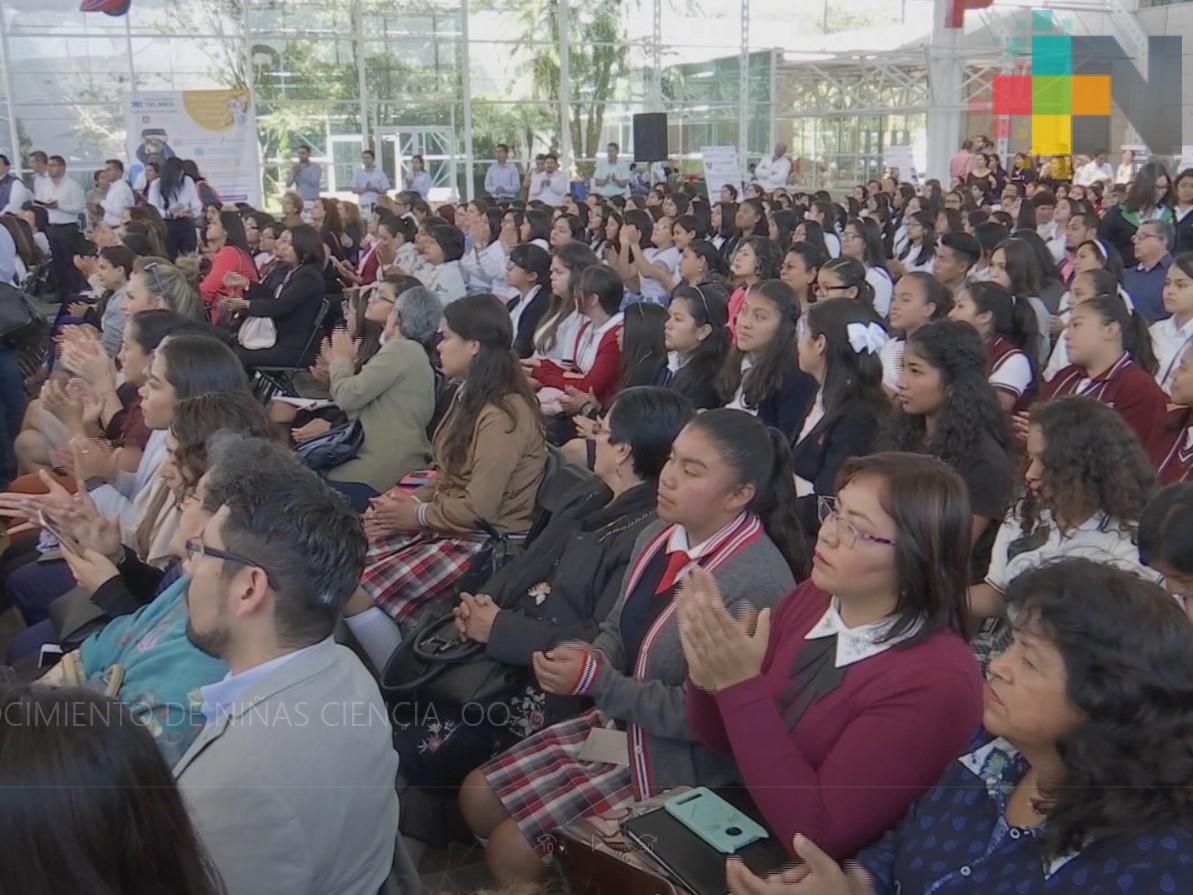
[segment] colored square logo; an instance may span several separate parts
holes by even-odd
[[[1032,77],[1027,75],[995,75],[993,79],[993,111],[996,116],[1032,114],[1032,102],[1033,98]]]
[[[1072,144],[1072,119],[1070,115],[1046,115],[1034,114],[1031,119],[1032,127],[1031,152],[1034,155],[1049,155],[1070,154]]]
[[[1111,115],[1111,80],[1109,75],[1086,75],[1072,77],[1072,115],[1086,115],[1107,116]]]
[[[1035,115],[1071,115],[1071,78],[1066,76],[1035,75],[1032,79],[1031,112]]]
[[[1072,74],[1072,40],[1070,36],[1038,35],[1033,37],[1031,55],[1033,75],[1037,77],[1044,76],[1068,76]]]

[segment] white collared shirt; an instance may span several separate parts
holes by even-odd
[[[599,327],[588,325],[580,339],[575,359],[575,365],[582,372],[587,373],[592,367],[595,362],[600,343],[605,334],[622,324],[623,314],[619,312],[611,317]]]
[[[619,157],[616,162],[610,162],[607,157],[597,162],[593,178],[593,191],[598,195],[607,197],[624,196],[628,194],[628,187],[631,174],[628,162],[624,161]],[[607,181],[601,185],[594,185],[597,179]],[[617,183],[617,179],[623,182],[621,184]]]
[[[77,224],[80,214],[84,211],[86,203],[84,189],[68,175],[64,174],[56,184],[51,176],[38,177],[35,181],[35,199],[40,202],[57,201],[56,207],[46,208],[49,224]]]
[[[333,641],[331,636],[324,640],[292,652],[287,653],[235,675],[229,673],[219,681],[200,688],[202,703],[201,709],[209,724],[214,723],[222,713],[229,711],[249,687],[296,658],[304,654],[317,649]]]
[[[889,639],[882,639],[893,623],[893,619],[889,618],[851,628],[846,624],[840,614],[840,605],[837,598],[833,597],[823,616],[804,637],[808,641],[834,635],[838,636],[834,664],[836,668],[841,668],[882,653],[919,632],[919,624],[912,626],[908,631]]]
[[[3,213],[16,213],[20,211],[26,202],[32,201],[33,197],[29,190],[21,180],[14,175],[14,179],[11,186],[9,196],[9,201],[6,207],[0,210]]]
[[[742,513],[731,522],[705,540],[693,546],[689,546],[689,541],[686,529],[681,525],[676,525],[669,536],[666,550],[667,554],[682,550],[688,555],[690,562],[680,572],[676,579],[680,578],[730,531],[742,522],[746,514]]]
[[[533,175],[528,193],[528,200],[541,200],[546,206],[557,207],[561,205],[568,188],[567,176],[561,169],[549,174],[545,171]]]
[[[751,358],[747,355],[742,357],[741,366],[741,381],[732,400],[726,405],[726,409],[731,409],[742,410],[753,415],[757,416],[757,408],[751,408],[745,405],[744,398],[744,387],[747,376],[753,365]]]
[[[184,217],[188,216],[195,221],[203,221],[203,207],[194,180],[188,176],[184,176],[174,197],[167,202],[161,194],[161,178],[156,179],[149,185],[147,195],[147,202],[155,206],[165,219],[176,219],[170,209],[176,206],[181,206],[185,208]]]
[[[132,189],[126,180],[120,178],[110,184],[101,205],[103,212],[103,221],[110,226],[115,227],[120,226],[122,213],[136,204]]]
[[[520,297],[516,305],[510,312],[511,321],[513,330],[514,340],[517,341],[519,322],[523,313],[536,297],[543,287],[539,285],[534,285],[529,292]],[[521,295],[514,289],[513,293],[507,301],[507,308],[509,301],[513,301],[514,295]]]
[[[824,418],[823,389],[817,392],[815,400],[805,419],[801,430],[795,444],[802,442],[820,422]],[[795,481],[797,498],[815,494],[814,484],[796,474]]]
[[[1167,394],[1171,391],[1173,375],[1180,362],[1183,352],[1193,341],[1193,316],[1182,326],[1178,326],[1175,316],[1153,323],[1149,330],[1157,363],[1156,381]]]

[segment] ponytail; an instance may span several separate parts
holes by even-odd
[[[991,281],[985,281],[970,284],[966,288],[979,313],[990,313],[995,334],[1006,339],[1030,357],[1034,357],[1039,333],[1034,311],[1026,298],[1018,298],[1002,286]]]
[[[1153,350],[1150,334],[1147,324],[1137,310],[1131,310],[1117,292],[1110,294],[1099,294],[1081,305],[1096,310],[1105,324],[1116,323],[1120,326],[1122,347],[1131,357],[1133,361],[1150,375],[1154,376],[1158,368],[1158,362]]]
[[[855,288],[857,292],[855,300],[872,309],[874,308],[875,292],[873,285],[866,279],[866,269],[864,265],[855,259],[842,256],[825,262],[820,269],[821,273],[831,270],[841,280],[843,288]]]
[[[794,473],[792,455],[788,439],[776,428],[767,426],[766,431],[771,449],[771,467],[768,480],[757,488],[751,508],[759,517],[769,537],[785,558],[797,581],[803,580],[810,572],[810,560],[807,541],[795,511],[797,497],[794,486]]]
[[[768,536],[783,556],[798,581],[806,578],[810,569],[807,542],[795,511],[796,501],[791,453],[787,437],[777,430],[766,425],[745,411],[719,408],[694,416],[688,425],[697,429],[713,442],[725,463],[732,469],[737,486],[752,486],[755,494],[747,510],[758,516]]]

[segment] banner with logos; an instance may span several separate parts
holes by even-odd
[[[127,140],[130,182],[137,186],[142,185],[145,166],[149,160],[161,161],[174,156],[195,161],[203,175],[225,203],[246,202],[259,208],[261,184],[255,113],[249,91],[245,89],[135,93],[127,98]]]

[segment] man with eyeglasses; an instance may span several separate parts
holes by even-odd
[[[1168,269],[1173,260],[1171,251],[1175,235],[1173,224],[1159,219],[1142,223],[1131,239],[1137,264],[1124,271],[1123,284],[1137,308],[1150,323],[1169,317],[1163,306],[1162,293]]]
[[[359,517],[315,475],[275,447],[256,439],[216,445],[215,469],[252,469],[236,489],[224,489],[220,506],[205,498],[210,518],[186,546],[188,638],[199,649],[228,663],[225,679],[201,688],[204,728],[173,769],[198,832],[231,895],[258,895],[327,892],[374,895],[387,880],[393,861],[399,813],[395,788],[398,760],[392,745],[392,729],[376,683],[354,654],[331,637],[363,568],[366,543]]]

